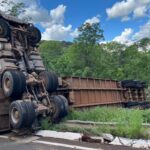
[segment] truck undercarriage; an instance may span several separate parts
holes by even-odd
[[[8,120],[10,130],[11,129],[34,128],[38,123],[41,118],[45,117],[49,117],[52,122],[56,122],[68,114],[68,105],[67,100],[63,95],[58,95],[52,96],[52,93],[55,92],[58,86],[58,79],[57,75],[53,72],[46,71],[41,58],[38,51],[38,46],[37,46],[41,39],[41,34],[39,30],[31,24],[26,23],[13,17],[4,14],[0,11],[0,92],[3,96],[0,105],[2,105],[5,112],[5,115],[9,115]],[[4,106],[4,103],[7,99],[8,105]]]

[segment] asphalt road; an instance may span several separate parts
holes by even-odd
[[[21,143],[21,144],[8,141],[0,141],[0,150],[69,150],[73,150],[71,149],[66,148],[64,149],[64,147],[60,147],[49,145],[42,144],[32,143],[25,144]]]
[[[21,137],[21,138],[13,141],[11,140],[0,138],[0,150],[74,150],[72,149],[81,150],[137,150],[135,149],[127,147],[119,146],[106,145],[100,144],[91,143],[87,143],[72,141],[58,139],[48,138],[43,138],[35,139],[33,142],[31,137],[31,141],[29,140],[30,138],[26,139],[26,137]],[[140,149],[136,149],[138,150]]]

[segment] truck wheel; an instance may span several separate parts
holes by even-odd
[[[24,102],[26,106],[26,111],[27,115],[26,122],[26,127],[31,127],[34,121],[35,121],[36,115],[35,109],[33,103],[30,101],[24,101]]]
[[[3,76],[2,77],[2,88],[4,92],[4,94],[6,97],[10,97],[14,99],[17,99],[22,96],[23,93],[25,89],[26,85],[26,81],[25,77],[23,73],[18,71],[15,71],[11,70],[13,71],[8,71],[4,72]]]
[[[62,95],[59,95],[59,97],[61,100],[64,106],[63,113],[62,112],[62,117],[64,117],[68,115],[69,109],[68,100],[66,99],[67,98]]]
[[[40,42],[41,38],[41,33],[38,28],[37,28],[33,26],[29,26],[27,29],[27,30],[29,33],[29,37],[28,37],[30,44],[34,45],[33,46]]]
[[[44,71],[40,73],[39,76],[40,79],[43,80],[45,86],[47,91],[51,93],[52,92],[56,91],[56,90],[58,86],[58,78],[56,74],[52,72]]]
[[[23,128],[25,126],[26,118],[27,118],[26,107],[24,103],[22,102],[24,101],[20,101],[18,100],[16,101],[15,101],[11,103],[9,112],[10,124],[12,127],[12,128],[17,129]]]
[[[51,121],[54,123],[57,123],[61,120],[63,116],[62,116],[64,108],[64,106],[59,96],[53,96],[51,97],[51,101],[53,112],[51,117]]]
[[[4,20],[0,18],[0,38],[6,38],[10,36],[10,29],[8,23]]]

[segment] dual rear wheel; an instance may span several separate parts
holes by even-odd
[[[12,70],[8,70],[10,71],[5,71],[2,76],[2,88],[5,96],[7,97],[11,97],[13,100],[20,99],[25,90],[26,86],[26,78],[24,74],[20,71]]]
[[[51,93],[56,91],[58,87],[58,76],[53,72],[44,71],[40,73],[39,76],[40,79],[44,81],[43,82],[47,91],[47,92]]]
[[[57,123],[58,122],[64,117],[68,114],[68,108],[69,110],[68,101],[63,95],[55,95],[50,97],[52,108],[51,120],[53,123]],[[56,91],[58,87],[58,78],[56,74],[52,72],[44,71],[40,73],[39,76],[40,79],[44,81],[43,82],[48,93],[51,93]]]
[[[10,106],[9,112],[10,124],[13,129],[29,128],[32,127],[32,126],[35,121],[36,117],[36,113],[35,108],[32,102],[27,100],[28,101],[18,100],[13,102],[12,102]],[[69,110],[68,107],[68,103],[67,99],[63,96],[61,95],[57,95],[59,96],[54,96],[50,97],[51,102],[52,106],[52,114],[50,116],[52,122],[54,123],[58,123],[61,119],[67,115]]]
[[[18,129],[27,127],[31,127],[35,119],[35,109],[32,102],[31,101],[27,101],[19,100],[17,99],[21,99],[24,92],[25,92],[26,86],[26,79],[25,75],[21,72],[16,70],[8,70],[10,71],[5,71],[2,76],[1,80],[2,86],[3,91],[5,96],[11,98],[12,102],[10,105],[9,111],[10,125],[11,125],[13,129]]]
[[[58,122],[68,114],[69,110],[68,102],[66,98],[64,96],[60,95],[58,95],[50,97],[51,102],[53,111],[52,110],[51,120],[53,123],[57,123]]]
[[[26,78],[24,74],[20,71],[12,70],[8,70],[10,71],[5,71],[2,76],[2,87],[4,94],[6,97],[10,97],[14,99],[20,99],[20,98],[25,90],[26,86]],[[44,71],[40,73],[39,76],[40,79],[44,81],[43,82],[47,91],[50,93],[51,93],[57,90],[58,86],[58,78],[56,74],[52,72]]]
[[[12,127],[12,128],[17,129],[28,127],[30,127],[33,123],[36,117],[35,113],[35,109],[31,101],[27,101],[19,100],[22,96],[25,90],[26,86],[26,80],[25,75],[21,72],[13,70],[8,70],[10,71],[5,71],[2,76],[2,88],[5,96],[7,97],[11,97],[13,101],[10,106],[10,110],[9,114],[10,118],[10,123]],[[68,114],[68,103],[67,99],[63,96],[62,95],[58,95],[56,96],[51,96],[50,98],[52,106],[51,122],[56,123],[58,122],[64,117]],[[40,79],[42,79],[46,89],[49,93],[51,93],[57,90],[58,84],[58,78],[54,73],[45,71],[39,74]]]
[[[29,127],[31,127],[35,120],[36,116],[35,109],[33,103],[30,101],[26,101],[18,100],[13,102],[12,102],[10,106],[9,112],[10,124],[13,129],[19,129]]]

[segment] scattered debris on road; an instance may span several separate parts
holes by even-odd
[[[104,143],[104,139],[101,137],[95,137],[94,135],[94,137],[86,135],[87,134],[84,134],[81,139],[81,141],[85,142],[94,143]]]

